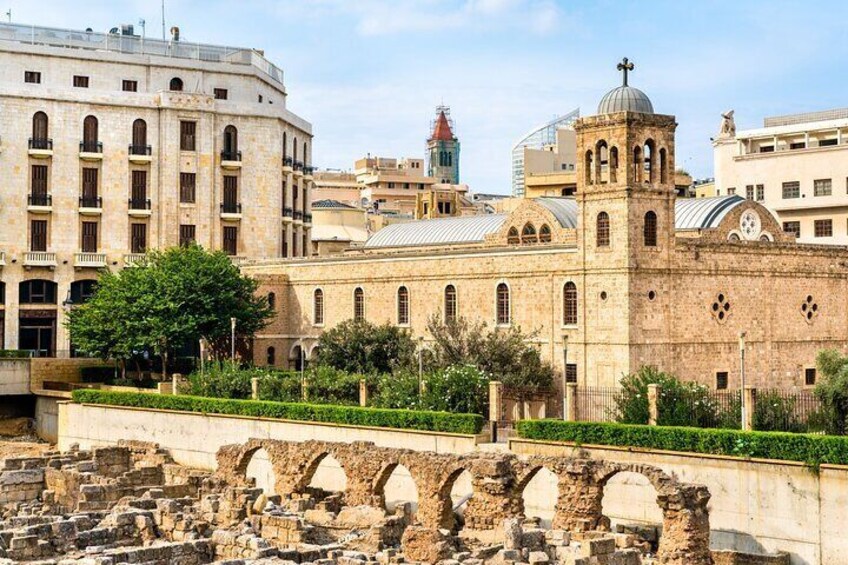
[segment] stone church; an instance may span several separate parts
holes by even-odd
[[[848,249],[798,244],[762,205],[738,196],[677,200],[674,190],[676,117],[655,112],[648,96],[627,83],[628,61],[618,67],[624,71],[624,84],[605,94],[595,115],[576,120],[578,186],[575,197],[528,199],[510,214],[435,219],[392,225],[372,235],[364,246],[335,257],[269,261],[244,267],[273,299],[278,316],[253,342],[257,365],[297,366],[302,358],[314,358],[322,331],[352,317],[407,327],[427,347],[427,320],[432,315],[486,322],[489,327],[517,326],[535,334],[534,343],[571,381],[590,386],[614,386],[622,376],[649,364],[718,389],[739,387],[740,344],[744,342],[747,383],[760,387],[803,387],[815,384],[815,356],[822,348],[848,349]]]

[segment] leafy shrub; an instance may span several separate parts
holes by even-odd
[[[321,335],[319,343],[318,365],[327,366],[350,373],[367,374],[383,374],[416,366],[416,346],[409,332],[388,323],[378,326],[365,321],[348,320]]]
[[[251,399],[252,391],[251,379],[261,375],[257,369],[241,369],[238,364],[228,361],[212,363],[207,366],[204,372],[195,372],[188,376],[188,389],[182,392],[196,396],[220,398],[243,399]]]
[[[673,375],[663,372],[652,366],[644,366],[636,373],[624,377],[620,382],[621,390],[616,394],[614,411],[612,415],[617,422],[632,424],[647,424],[649,420],[648,395],[648,385],[657,383],[661,388],[657,403],[658,413],[658,424],[666,426],[732,427],[734,423],[731,416],[723,414],[707,386],[692,382],[682,382]]]
[[[394,409],[420,409],[422,405],[422,400],[419,393],[419,376],[417,372],[409,371],[399,371],[392,374],[381,374],[376,377],[375,393],[371,397],[370,403],[376,407]]]
[[[826,350],[820,352],[817,358],[817,365],[820,376],[814,392],[822,404],[821,420],[828,433],[839,435],[845,435],[848,430],[848,357],[843,357],[837,350]]]
[[[258,394],[259,400],[263,400],[283,402],[298,402],[302,400],[302,384],[301,377],[299,372],[276,372],[274,373],[267,373],[259,377],[258,386]]]
[[[422,409],[444,411],[462,413],[474,413],[484,415],[488,410],[488,384],[489,380],[483,372],[471,365],[456,365],[443,370],[428,374],[426,380],[426,390],[422,400]]]
[[[308,386],[308,397],[311,402],[334,404],[359,405],[359,382],[366,378],[360,374],[350,373],[327,366],[318,366],[310,369],[307,376]]]
[[[23,358],[28,358],[32,357],[32,352],[24,350],[0,349],[0,358],[10,358],[14,359]]]
[[[795,461],[803,462],[816,469],[821,464],[848,465],[848,438],[833,436],[776,432],[746,432],[735,430],[634,425],[610,423],[568,422],[556,420],[523,420],[517,423],[518,436],[529,439],[571,442],[579,444],[608,445],[754,458]]]
[[[115,376],[116,371],[114,367],[96,366],[98,367],[84,367],[80,368],[80,373],[81,381],[85,383],[101,383],[114,384]]]
[[[427,368],[438,370],[454,366],[473,365],[488,375],[489,379],[499,381],[509,387],[549,388],[553,385],[554,369],[550,364],[542,360],[539,350],[529,343],[537,334],[525,334],[518,327],[498,328],[488,331],[485,323],[472,324],[462,318],[445,323],[437,316],[432,316],[428,322],[428,330],[434,340],[427,354]]]
[[[128,392],[113,392],[90,389],[77,389],[72,394],[73,402],[117,406],[124,406],[214,414],[222,414],[269,418],[403,429],[410,429],[463,434],[478,434],[484,425],[482,416],[475,414],[457,414],[429,411],[395,410],[346,406],[209,398],[192,396],[168,395]]]

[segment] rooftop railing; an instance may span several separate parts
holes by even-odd
[[[127,54],[160,56],[211,62],[218,62],[254,66],[276,82],[283,84],[283,71],[270,62],[260,53],[253,49],[195,43],[180,41],[166,41],[132,35],[110,34],[58,28],[52,28],[6,23],[0,23],[0,41],[9,41],[33,45],[42,45],[63,48],[113,52]]]

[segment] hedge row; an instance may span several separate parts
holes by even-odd
[[[815,468],[822,464],[848,465],[848,437],[774,432],[744,432],[736,430],[654,426],[609,423],[567,422],[555,420],[522,420],[517,425],[518,436],[528,439],[573,442],[579,444],[608,445],[753,458],[798,461]]]
[[[478,434],[484,425],[482,416],[474,414],[457,414],[441,412],[367,408],[345,406],[211,398],[191,396],[106,391],[91,389],[81,389],[73,391],[73,400],[78,403],[109,405],[217,414],[223,414],[364,426],[431,431],[464,434]]]

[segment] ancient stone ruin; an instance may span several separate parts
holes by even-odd
[[[175,464],[168,453],[154,444],[127,441],[116,446],[5,460],[0,472],[0,563],[23,562],[105,565],[124,563],[168,563],[182,565],[209,563],[358,564],[411,562],[478,565],[561,563],[571,565],[632,565],[650,563],[698,565],[714,563],[709,550],[708,492],[704,487],[680,483],[657,468],[560,457],[521,458],[506,453],[441,454],[378,447],[370,443],[289,442],[274,440],[254,440],[220,448],[216,473],[193,470]],[[622,472],[637,472],[647,477],[658,493],[657,502],[664,516],[658,547],[635,532],[612,532],[601,508],[602,490],[611,477]],[[539,521],[525,516],[522,490],[541,468],[552,472],[558,480],[558,497],[550,529],[540,527]],[[387,512],[385,488],[390,476],[400,464],[407,469],[419,493],[416,511],[406,502]],[[342,493],[309,486],[322,461],[333,457],[344,470],[348,483]],[[276,480],[271,493],[263,492],[248,475],[249,462],[260,449],[266,452]],[[471,475],[472,493],[461,516],[455,512],[450,489],[464,471]]]

